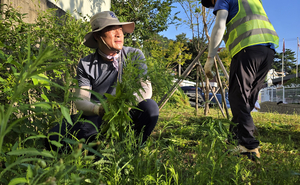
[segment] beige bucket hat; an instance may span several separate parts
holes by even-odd
[[[97,32],[102,30],[103,29],[108,26],[121,25],[122,25],[123,31],[127,33],[132,33],[134,30],[135,26],[134,22],[120,22],[114,13],[115,12],[109,11],[105,11],[95,14],[90,20],[90,22],[92,29],[93,30],[85,35],[83,44],[91,48],[98,48],[98,44],[96,40],[95,40],[93,36],[93,32]]]

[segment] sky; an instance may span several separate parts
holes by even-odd
[[[285,41],[285,48],[290,49],[295,52],[295,57],[297,57],[297,36],[300,40],[300,0],[291,0],[287,1],[283,0],[262,0],[265,11],[269,19],[273,25],[280,39],[278,48],[276,48],[276,52],[280,53],[283,49],[283,38]],[[186,25],[179,26],[176,31],[176,29],[173,25],[168,28],[168,30],[160,33],[162,35],[170,39],[176,40],[176,36],[182,33],[186,33],[187,38],[191,38],[191,32]],[[187,19],[180,5],[176,3],[173,5],[178,7],[173,10],[173,13],[180,11],[179,17],[183,19]],[[225,47],[224,41],[221,45],[221,47]],[[300,59],[300,52],[298,49],[298,56]]]

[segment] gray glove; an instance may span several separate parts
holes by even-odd
[[[212,71],[212,67],[214,64],[214,58],[212,57],[208,57],[204,67],[205,73],[208,78],[213,78],[214,76],[213,72]]]

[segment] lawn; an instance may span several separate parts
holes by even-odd
[[[163,161],[167,164],[176,164],[176,170],[179,174],[180,184],[278,184],[296,184],[300,182],[300,167],[299,144],[300,137],[299,130],[300,126],[299,115],[295,114],[291,115],[271,113],[252,113],[253,118],[258,131],[255,135],[260,142],[261,159],[259,164],[255,164],[244,157],[240,157],[226,152],[229,149],[235,147],[227,145],[224,141],[227,136],[230,122],[223,117],[219,109],[211,109],[208,116],[203,116],[203,110],[200,109],[196,117],[194,113],[194,109],[188,108],[174,109],[163,108],[161,113],[158,125],[152,137],[156,139],[159,135],[171,153],[175,153],[172,157],[167,155],[163,156]]]
[[[175,184],[188,185],[217,184],[300,184],[299,127],[299,116],[271,113],[253,113],[254,122],[259,131],[255,135],[261,143],[260,147],[261,157],[259,163],[255,163],[242,156],[227,152],[236,146],[226,144],[225,139],[227,138],[230,121],[224,118],[219,109],[211,109],[208,116],[203,116],[203,109],[199,109],[198,115],[195,117],[194,108],[187,106],[176,108],[167,105],[161,111],[158,123],[154,131],[146,143],[140,147],[131,136],[121,142],[113,142],[101,138],[96,142],[85,146],[84,141],[75,141],[69,142],[72,147],[71,153],[58,153],[54,151],[34,150],[33,147],[43,148],[37,136],[22,141],[12,146],[11,151],[1,156],[5,160],[0,167],[0,184],[75,184],[99,184],[103,185],[128,184],[144,184],[171,185]],[[85,150],[97,146],[96,158]]]

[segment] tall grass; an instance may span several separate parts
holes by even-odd
[[[223,118],[218,109],[211,109],[208,117],[201,115],[195,116],[194,109],[188,106],[182,107],[167,104],[161,112],[159,121],[153,133],[144,146],[134,145],[130,136],[112,144],[110,139],[100,139],[88,145],[80,141],[73,141],[71,153],[58,154],[54,151],[50,152],[34,150],[17,146],[13,146],[10,152],[5,155],[7,167],[1,171],[1,182],[7,184],[25,183],[30,184],[160,184],[232,184],[299,184],[300,162],[298,144],[298,130],[299,126],[298,115],[285,115],[265,113],[253,113],[254,120],[259,132],[257,136],[261,143],[261,155],[260,164],[255,163],[242,156],[237,156],[227,153],[228,146],[224,141],[228,134],[229,121]],[[103,156],[95,158],[84,151],[92,147]],[[38,140],[38,136],[27,139]]]
[[[135,79],[132,74],[139,76],[134,67],[128,67],[125,83],[119,84],[116,96],[108,96],[108,100],[104,104],[107,113],[105,119],[108,126],[104,133],[91,143],[87,143],[83,140],[69,139],[63,140],[70,146],[70,150],[59,153],[53,150],[46,151],[43,140],[47,139],[47,130],[56,122],[61,123],[64,118],[72,125],[69,109],[72,96],[70,90],[74,83],[71,77],[74,70],[71,65],[67,70],[63,67],[79,59],[81,54],[85,54],[80,43],[85,32],[74,20],[66,22],[73,24],[72,33],[78,33],[72,46],[72,58],[64,58],[64,63],[58,62],[62,55],[55,48],[61,44],[65,50],[69,51],[65,41],[70,30],[63,30],[57,31],[54,23],[50,31],[45,27],[46,21],[39,21],[39,27],[49,34],[47,45],[40,45],[41,37],[28,36],[29,28],[23,33],[24,23],[16,24],[12,20],[13,11],[9,11],[10,19],[6,19],[8,31],[4,34],[6,43],[0,43],[0,48],[5,50],[0,50],[1,67],[0,82],[1,86],[0,123],[0,184],[76,184],[80,185],[89,184],[158,184],[186,184],[190,185],[213,184],[299,184],[300,167],[299,148],[299,115],[284,115],[273,113],[253,113],[254,121],[259,131],[256,136],[261,142],[261,156],[260,163],[254,163],[243,156],[236,156],[227,152],[229,148],[235,147],[224,142],[228,135],[228,128],[231,122],[224,118],[218,109],[210,109],[209,116],[205,116],[200,112],[196,117],[193,109],[187,104],[187,97],[177,91],[167,105],[161,110],[159,120],[151,136],[143,146],[137,142],[134,132],[124,132],[130,128],[128,113],[128,108],[134,108],[132,92],[136,91],[140,87],[131,80]],[[165,85],[170,77],[161,72],[162,68],[150,61],[145,61],[153,64],[154,71],[148,70],[157,98],[168,89]],[[17,30],[14,38],[9,35],[11,30]],[[27,38],[27,44],[23,45],[23,38]],[[57,146],[63,146],[58,142],[51,142]],[[44,16],[40,20],[52,20]],[[35,27],[37,35],[42,33]],[[21,26],[13,29],[8,26]],[[51,47],[50,41],[54,42]],[[160,61],[155,62],[161,65]]]
[[[19,119],[13,120],[9,120],[12,116],[12,114],[23,108],[31,108],[27,105],[20,104],[20,99],[23,93],[29,89],[35,86],[29,82],[33,79],[37,79],[45,81],[48,81],[48,79],[39,76],[39,74],[43,74],[44,72],[52,70],[63,64],[59,63],[44,62],[52,59],[56,59],[60,57],[57,51],[54,50],[49,47],[44,48],[46,49],[41,49],[39,55],[36,57],[32,58],[31,54],[30,37],[28,37],[27,47],[28,53],[27,59],[23,61],[24,67],[20,66],[23,64],[19,64],[1,51],[1,58],[4,59],[4,63],[9,63],[13,65],[17,64],[20,69],[20,71],[16,68],[12,67],[15,79],[16,79],[14,86],[12,90],[12,96],[9,102],[9,105],[1,105],[0,110],[1,129],[0,132],[0,154],[2,151],[2,149],[4,138],[12,129],[16,124],[33,115],[34,114],[30,114]],[[48,103],[42,102],[37,102],[31,106],[36,107],[45,107],[50,106]],[[35,112],[38,114],[43,112]]]

